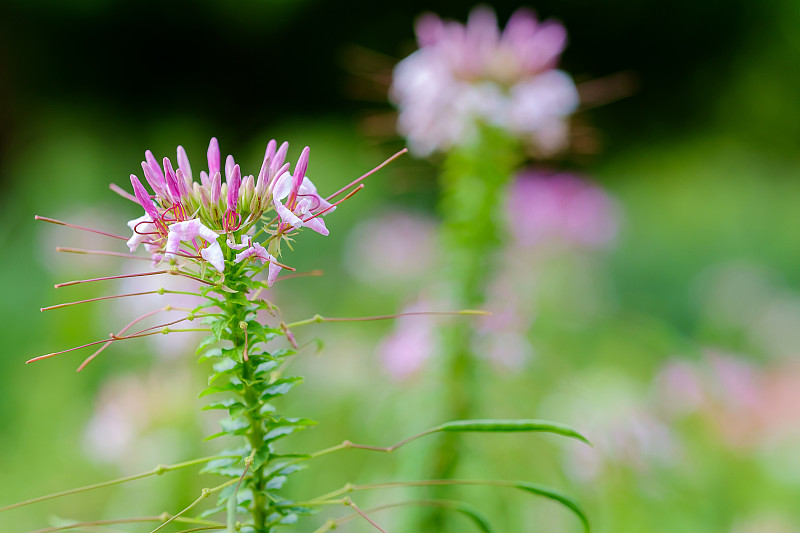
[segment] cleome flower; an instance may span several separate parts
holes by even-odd
[[[578,107],[578,94],[572,79],[565,73],[555,68],[566,43],[566,33],[563,26],[553,21],[539,22],[531,11],[521,8],[513,14],[502,33],[498,28],[495,13],[487,7],[478,7],[471,12],[466,25],[442,20],[431,13],[418,19],[416,30],[419,49],[395,67],[390,96],[399,108],[398,131],[407,137],[411,150],[423,156],[471,142],[477,135],[479,124],[494,126],[526,141],[533,150],[546,155],[562,149],[567,141],[567,119]]]
[[[226,233],[230,250],[248,248],[233,258],[234,264],[252,256],[270,265],[269,285],[273,282],[281,268],[273,256],[278,254],[281,238],[290,232],[306,226],[323,235],[328,235],[328,230],[319,216],[336,208],[317,193],[316,187],[306,175],[309,157],[309,147],[304,149],[292,174],[285,160],[288,150],[288,142],[279,147],[274,139],[268,143],[263,162],[257,177],[244,175],[232,156],[227,156],[223,169],[218,141],[212,137],[207,154],[208,170],[199,172],[200,182],[194,181],[190,164],[185,151],[180,145],[177,149],[177,170],[166,156],[160,164],[149,150],[145,152],[145,159],[142,163],[143,176],[154,193],[149,192],[136,175],[131,175],[134,197],[144,210],[144,215],[127,223],[133,233],[127,244],[132,253],[142,244],[156,265],[163,261],[177,262],[192,260],[208,263],[221,274],[224,270],[226,254],[217,239]],[[268,253],[263,245],[253,241],[249,233],[266,214],[268,218],[260,231],[273,236],[269,239],[272,253]],[[275,227],[268,220],[270,211],[275,211]],[[231,245],[239,237],[243,245]]]

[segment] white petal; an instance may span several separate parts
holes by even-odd
[[[208,247],[201,250],[200,252],[201,256],[211,264],[214,268],[220,272],[224,272],[224,256],[220,246],[217,242],[213,241]]]
[[[276,279],[282,268],[278,265],[270,261],[269,267],[267,283],[268,287],[271,287],[274,283]]]
[[[274,201],[274,205],[277,212],[283,222],[292,225],[294,229],[296,229],[302,226],[302,220],[293,213],[286,207],[283,205],[277,197],[273,197]]]
[[[234,259],[234,263],[238,263],[249,257],[255,253],[255,249],[251,247],[250,247],[236,255]]]

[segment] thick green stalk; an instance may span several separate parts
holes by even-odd
[[[267,463],[266,461],[252,472],[251,483],[254,495],[252,507],[252,511],[255,529],[259,533],[267,533],[267,501],[263,493],[266,483],[264,476],[264,467]],[[258,413],[259,399],[258,394],[252,387],[248,387],[245,397],[247,411],[251,426],[247,436],[251,450],[260,450],[263,445],[265,433],[261,420],[251,414]],[[248,362],[243,367],[243,381],[247,384],[252,378],[253,370]]]
[[[210,385],[200,396],[224,393],[228,398],[208,404],[207,409],[226,409],[230,416],[220,422],[222,431],[213,437],[227,437],[239,443],[238,458],[212,462],[205,471],[235,478],[236,482],[220,493],[217,511],[227,513],[228,529],[235,528],[240,515],[248,514],[249,518],[241,522],[257,533],[270,533],[280,525],[291,523],[306,510],[286,505],[281,493],[287,475],[300,468],[295,455],[284,456],[274,451],[272,443],[314,423],[310,420],[301,418],[285,418],[279,414],[271,402],[287,393],[300,382],[300,378],[283,376],[278,370],[283,359],[293,354],[292,350],[266,350],[267,343],[284,334],[282,330],[262,325],[257,318],[258,309],[273,309],[271,303],[249,296],[263,287],[243,270],[230,272],[224,281],[226,287],[209,290],[209,300],[203,307],[218,306],[222,312],[207,316],[213,335],[201,345],[202,358],[214,361]]]
[[[448,154],[443,166],[441,181],[442,194],[439,209],[442,216],[442,232],[449,296],[454,306],[473,308],[483,305],[487,286],[496,260],[495,254],[501,242],[502,204],[505,189],[521,162],[523,156],[519,143],[504,136],[501,132],[485,128],[474,145],[453,150]],[[443,409],[441,414],[442,420],[458,420],[480,416],[480,378],[476,356],[473,351],[474,329],[471,323],[459,321],[442,331],[442,373],[440,381],[445,389]],[[427,474],[433,478],[445,479],[454,476],[461,458],[460,444],[456,435],[443,435],[434,453],[433,462]],[[444,531],[448,514],[434,507],[424,519],[421,531]],[[440,498],[447,496],[443,493],[434,496]]]

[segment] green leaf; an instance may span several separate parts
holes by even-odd
[[[213,334],[217,340],[221,340],[223,334],[225,330],[226,324],[223,320],[215,320],[210,323],[210,326]]]
[[[219,340],[215,335],[209,335],[202,340],[196,351],[198,355],[205,349]],[[214,355],[208,355],[208,352],[201,357],[202,358],[214,357]]]
[[[234,404],[237,403],[235,399],[231,398],[228,398],[223,400],[213,402],[206,405],[201,408],[201,410],[226,409],[227,409]]]
[[[566,425],[545,420],[529,419],[478,419],[474,420],[461,420],[448,422],[437,427],[435,431],[452,432],[547,432],[577,439],[590,445],[590,441],[574,429]]]
[[[302,377],[290,377],[286,378],[280,379],[271,384],[262,391],[261,396],[261,401],[276,397],[284,395],[290,391],[293,387],[302,381]]]
[[[200,392],[198,396],[200,398],[212,394],[224,392],[233,392],[241,395],[243,391],[243,388],[241,384],[232,383],[228,383],[223,385],[209,387]]]
[[[232,358],[228,357],[225,357],[219,361],[214,363],[212,367],[214,371],[218,373],[223,372],[234,369],[238,364],[238,362]]]
[[[484,515],[483,515],[473,507],[463,502],[453,502],[452,509],[463,514],[473,521],[479,530],[483,533],[493,533],[493,530]]]
[[[224,468],[228,468],[242,461],[238,458],[220,458],[208,462],[199,472],[200,474],[207,473],[212,473]]]
[[[239,418],[234,420],[228,419],[222,419],[219,423],[224,432],[231,434],[241,434],[250,427],[250,421],[245,418]]]
[[[590,532],[590,525],[587,516],[575,500],[555,490],[530,483],[524,482],[515,482],[512,486],[521,490],[553,500],[560,503],[572,511],[582,522],[586,533]]]
[[[278,366],[278,362],[273,360],[269,360],[259,364],[254,371],[254,376],[257,377],[264,375],[272,371]]]

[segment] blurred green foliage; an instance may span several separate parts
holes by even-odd
[[[322,2],[201,3],[8,1],[0,18],[0,239],[3,249],[0,335],[6,347],[0,360],[0,505],[213,452],[217,444],[200,441],[213,431],[213,420],[200,419],[197,399],[206,377],[189,349],[164,359],[153,345],[131,343],[112,347],[78,376],[79,352],[25,367],[26,358],[98,339],[130,320],[108,302],[39,314],[37,306],[108,293],[111,285],[53,291],[52,283],[118,271],[122,262],[54,253],[53,245],[84,246],[84,237],[65,228],[33,224],[33,214],[61,217],[122,234],[138,210],[106,189],[109,180],[124,186],[146,148],[170,156],[179,142],[199,162],[212,135],[248,169],[256,169],[267,138],[289,139],[295,159],[304,144],[312,147],[309,172],[322,192],[333,190],[368,169],[401,144],[364,126],[362,110],[389,111],[387,104],[354,100],[341,58],[352,43],[400,58],[408,49],[413,17],[425,8],[462,19],[469,7],[459,2],[342,5]],[[762,369],[784,364],[750,328],[761,319],[757,293],[735,301],[751,317],[742,323],[723,322],[706,297],[721,269],[743,264],[765,273],[760,282],[793,306],[800,300],[799,183],[800,8],[795,0],[655,4],[642,1],[599,3],[574,0],[533,6],[564,21],[571,34],[565,69],[592,77],[632,70],[641,81],[637,95],[581,115],[597,129],[602,153],[563,162],[596,178],[619,199],[625,217],[617,248],[593,257],[566,255],[540,265],[536,320],[527,335],[536,355],[521,368],[504,371],[485,361],[480,416],[556,419],[578,427],[624,404],[658,411],[655,377],[668,359],[699,362],[708,347],[734,354]],[[464,435],[464,475],[543,481],[579,496],[598,532],[682,531],[779,532],[798,529],[800,480],[795,438],[751,447],[730,446],[712,421],[695,414],[670,422],[669,431],[682,450],[671,460],[637,464],[615,459],[588,482],[570,473],[567,459],[580,444],[523,435]],[[428,419],[442,389],[428,371],[408,381],[392,381],[379,364],[376,347],[392,324],[323,324],[295,332],[302,343],[320,336],[326,346],[317,354],[310,346],[296,364],[307,379],[284,410],[322,423],[292,440],[298,450],[309,451],[348,440],[385,445],[442,421]],[[330,238],[304,234],[290,262],[300,270],[325,269],[325,277],[289,280],[273,293],[286,317],[370,315],[393,311],[415,298],[416,282],[376,285],[354,275],[343,258],[354,249],[347,236],[360,221],[400,207],[433,214],[435,167],[406,159],[372,177],[366,189],[329,217]],[[1,531],[29,531],[51,516],[87,519],[174,511],[191,502],[205,483],[191,472],[179,472],[118,488],[0,514]],[[103,386],[121,378],[153,382],[153,368],[160,372],[170,400],[142,402],[140,411],[159,406],[140,428],[135,455],[106,460],[87,444],[87,423],[114,394]],[[353,452],[321,459],[288,489],[296,495],[319,494],[349,481],[365,482],[422,476],[429,442],[417,442],[392,457]],[[464,492],[508,531],[578,531],[573,518],[556,506],[513,493],[497,494],[477,488]],[[768,341],[787,344],[789,362],[797,315],[789,313],[782,328],[767,331]],[[399,492],[365,495],[362,508],[400,499]],[[386,511],[381,522],[391,529],[406,522],[409,511]],[[584,313],[589,297],[602,300],[597,312]],[[497,4],[501,19],[517,5]],[[369,531],[368,526],[352,522],[349,531]],[[677,391],[662,403],[681,400]]]

